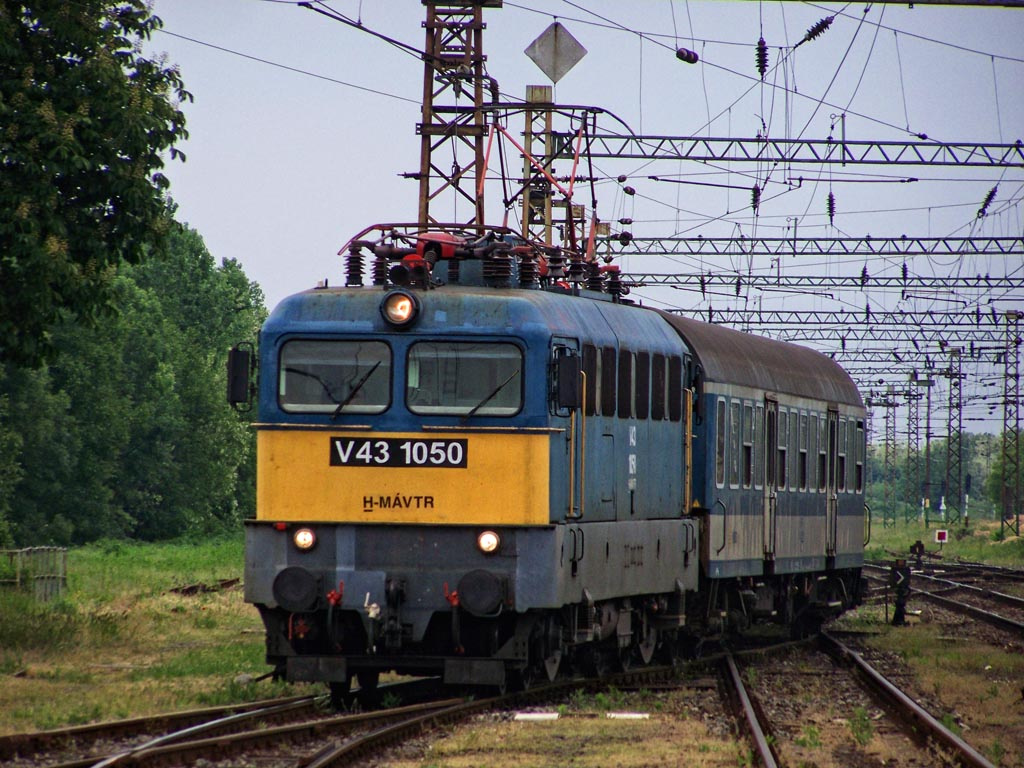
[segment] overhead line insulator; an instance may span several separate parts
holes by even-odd
[[[694,64],[699,61],[699,57],[696,52],[685,48],[679,48],[676,52],[676,57],[685,63]]]
[[[756,66],[762,80],[764,79],[768,66],[768,52],[766,43],[763,37],[760,37],[758,41],[755,56]]]
[[[795,47],[797,47],[805,42],[811,41],[823,34],[830,26],[834,20],[834,16],[828,16],[819,21],[810,28],[808,30],[803,38]]]
[[[998,185],[996,185],[987,193],[977,213],[977,218],[982,218],[987,215],[987,210],[989,206],[995,198],[998,189]]]

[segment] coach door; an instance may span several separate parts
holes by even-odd
[[[826,485],[826,557],[834,557],[836,553],[837,525],[838,521],[837,469],[839,464],[839,454],[838,413],[837,409],[829,408],[827,418],[828,428],[827,433],[828,437]]]
[[[775,555],[775,533],[778,497],[779,474],[780,470],[777,459],[779,442],[779,406],[777,400],[766,396],[765,405],[764,443],[760,448],[765,464],[765,480],[763,494],[763,536],[765,560],[773,560]]]

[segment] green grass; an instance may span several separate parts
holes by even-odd
[[[243,601],[241,587],[186,596],[170,591],[177,587],[201,583],[213,586],[224,580],[241,578],[243,566],[242,537],[222,540],[153,544],[101,543],[71,550],[68,557],[68,588],[63,597],[50,603],[36,603],[29,595],[0,589],[0,734],[195,707],[228,704],[296,692],[320,692],[320,687],[293,687],[267,681],[245,682],[269,672],[265,663],[262,625],[255,609]]]
[[[188,541],[156,544],[105,541],[72,550],[68,559],[68,579],[70,592],[104,601],[123,594],[156,595],[172,588],[197,583],[213,584],[221,579],[241,577],[244,561],[244,542],[240,537],[203,542]]]
[[[288,693],[322,692],[322,686],[286,686],[268,681],[244,682],[270,671],[265,663],[262,625],[255,609],[244,602],[241,588],[186,596],[171,592],[173,588],[199,583],[211,585],[243,576],[243,542],[240,535],[232,539],[158,544],[101,543],[71,550],[68,559],[68,590],[62,598],[44,605],[9,589],[0,589],[0,733],[27,731],[95,720],[149,714],[191,707],[233,703]],[[913,633],[888,632],[887,644],[948,688],[968,667],[978,668],[999,679],[1021,679],[1020,656],[973,652],[970,658],[944,638],[920,631]],[[1024,542],[1018,539],[994,541],[991,521],[959,537],[952,535],[943,556],[1020,566],[1024,559]],[[904,553],[918,538],[937,551],[931,530],[916,522],[884,530],[877,518],[867,557],[889,559],[892,552]],[[1006,709],[1012,705],[1005,685],[994,688],[993,679],[985,679],[964,707]],[[619,705],[623,693],[613,690],[594,694],[580,693],[569,700],[568,712],[590,709],[603,711]],[[858,612],[856,621],[887,630],[881,607],[870,606]]]
[[[951,561],[957,558],[968,561],[1018,567],[1024,562],[1024,537],[999,538],[999,521],[973,521],[966,529],[962,524],[952,525],[931,523],[927,528],[922,520],[912,520],[906,523],[901,516],[893,527],[884,528],[881,511],[874,509],[870,540],[866,547],[865,556],[870,560],[891,559],[897,554],[909,557],[909,547],[920,539],[928,553],[939,555],[944,560]],[[949,541],[941,546],[935,542],[935,531],[941,528],[948,531]]]

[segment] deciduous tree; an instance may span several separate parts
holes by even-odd
[[[187,136],[180,102],[190,99],[177,70],[143,54],[140,43],[162,24],[141,0],[0,0],[0,361],[37,364],[52,352],[52,330],[66,319],[95,323],[109,305],[114,276],[121,261],[137,262],[148,248],[160,247],[167,222],[165,193],[168,181],[160,172],[166,152],[176,157],[175,142]]]

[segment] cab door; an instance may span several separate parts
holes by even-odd
[[[565,480],[567,487],[567,499],[565,513],[566,519],[575,519],[583,516],[586,462],[584,454],[586,449],[585,431],[586,427],[586,391],[587,375],[580,352],[580,342],[576,339],[553,336],[551,344],[551,358],[549,378],[550,404],[552,415],[569,419],[569,426],[565,434],[568,470]]]

